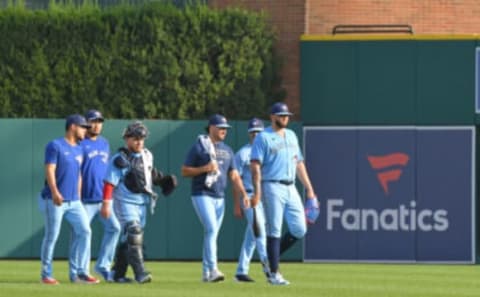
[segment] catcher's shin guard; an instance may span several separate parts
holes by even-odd
[[[114,264],[112,268],[113,269],[114,273],[113,277],[115,281],[125,278],[128,266],[128,246],[127,242],[123,242],[118,245],[116,251]]]
[[[127,224],[127,231],[128,253],[128,263],[131,265],[134,272],[136,281],[140,283],[143,283],[151,281],[151,276],[149,272],[145,271],[144,265],[143,252],[143,230],[138,222],[131,222]]]

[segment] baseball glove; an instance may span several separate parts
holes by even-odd
[[[306,220],[308,224],[314,224],[316,221],[319,215],[320,211],[319,207],[319,203],[316,197],[311,199],[306,199],[305,206],[305,212]]]
[[[163,177],[162,177],[159,184],[162,189],[162,194],[165,196],[167,196],[171,194],[176,187],[177,185],[177,180],[175,175],[167,175]]]

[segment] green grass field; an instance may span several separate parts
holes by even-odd
[[[172,296],[211,297],[219,296],[238,297],[262,296],[281,297],[322,297],[333,296],[337,297],[358,296],[372,297],[403,296],[480,296],[480,267],[473,265],[443,265],[375,264],[326,264],[282,263],[282,273],[292,284],[288,286],[271,286],[265,282],[259,263],[252,263],[250,275],[255,279],[255,283],[237,283],[232,280],[236,267],[235,263],[220,263],[220,267],[227,277],[226,281],[221,283],[201,283],[200,262],[147,262],[147,267],[154,276],[153,282],[145,285],[131,284],[115,284],[103,283],[96,285],[88,285],[72,284],[68,282],[67,261],[54,261],[55,277],[62,283],[58,286],[48,286],[40,284],[39,279],[40,261],[0,261],[0,296],[58,297],[93,296],[109,297],[123,296],[127,297]]]

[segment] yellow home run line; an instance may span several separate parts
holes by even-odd
[[[421,41],[426,40],[434,40],[438,41],[451,40],[463,40],[467,41],[472,40],[480,40],[480,34],[416,34],[412,35],[404,34],[350,34],[325,35],[305,34],[300,37],[301,42],[302,41],[367,41],[371,40],[372,41],[409,40],[417,40]]]

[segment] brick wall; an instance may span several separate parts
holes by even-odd
[[[476,0],[334,0],[306,0],[308,8],[306,34],[330,34],[334,26],[338,24],[410,24],[416,34],[443,34],[480,33],[480,1]]]
[[[234,5],[257,11],[263,10],[270,15],[272,25],[277,32],[279,53],[284,57],[284,64],[282,74],[284,86],[287,92],[287,103],[298,116],[300,111],[300,90],[299,41],[302,34],[331,34],[333,27],[338,24],[410,24],[416,34],[464,34],[480,33],[480,0],[210,0],[209,4],[214,7],[221,8]]]
[[[299,84],[300,78],[299,43],[300,37],[305,31],[305,0],[210,0],[209,4],[214,7],[219,8],[223,8],[229,6],[241,7],[257,11],[264,11],[268,14],[271,24],[275,31],[277,36],[279,53],[283,59],[282,79],[284,87],[287,93],[286,101],[292,111],[298,116],[300,112],[300,97]]]

